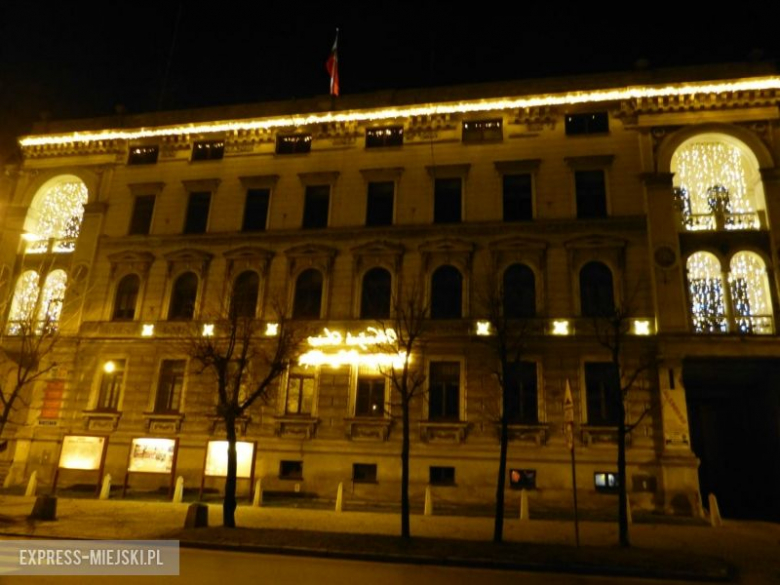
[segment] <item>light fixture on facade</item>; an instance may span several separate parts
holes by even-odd
[[[279,324],[277,323],[267,323],[266,326],[265,335],[271,337],[277,336],[279,332]]]
[[[116,364],[112,361],[108,360],[110,361],[105,362],[103,366],[103,368],[104,372],[109,374],[114,372],[116,369]]]
[[[632,326],[632,331],[634,335],[651,335],[651,324],[649,320],[640,320],[638,319],[633,321]]]
[[[214,336],[214,324],[204,324],[203,327],[202,332],[202,336],[205,337],[210,337]]]
[[[570,322],[567,320],[555,320],[551,323],[553,327],[552,332],[553,335],[566,336],[571,334],[570,326]]]
[[[478,321],[476,325],[476,335],[481,336],[487,336],[491,335],[491,329],[489,321]]]
[[[154,333],[154,324],[144,324],[142,325],[142,329],[141,336],[144,337],[152,337]]]

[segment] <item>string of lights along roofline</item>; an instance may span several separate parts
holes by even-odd
[[[108,129],[96,132],[77,132],[48,135],[34,135],[23,137],[18,141],[22,147],[49,146],[117,140],[126,140],[170,136],[184,136],[204,133],[235,132],[305,126],[314,124],[377,121],[408,117],[495,111],[501,110],[607,102],[634,99],[644,99],[719,94],[734,92],[780,90],[780,76],[763,77],[719,82],[672,84],[660,86],[631,86],[620,88],[518,97],[441,103],[388,108],[315,113],[304,116],[290,116],[214,122],[129,130]]]

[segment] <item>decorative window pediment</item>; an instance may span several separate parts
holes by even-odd
[[[264,278],[267,274],[268,268],[274,255],[273,251],[258,247],[246,246],[226,251],[223,255],[227,261],[227,272],[228,280],[233,275],[246,270],[255,270]]]
[[[513,237],[496,241],[489,244],[489,248],[494,266],[497,269],[502,270],[511,264],[519,263],[528,264],[543,272],[545,266],[546,250],[549,244],[545,241],[536,239],[520,237]]]
[[[194,249],[184,249],[164,254],[164,258],[168,264],[168,275],[170,276],[175,273],[186,270],[195,272],[200,278],[204,277],[207,271],[213,255],[205,251]]]
[[[427,272],[433,267],[443,264],[452,264],[458,267],[465,272],[470,272],[472,260],[476,245],[473,243],[458,239],[450,238],[442,238],[442,239],[426,242],[420,245],[419,249],[423,259],[423,269]]]
[[[360,245],[351,249],[353,257],[353,267],[356,274],[361,272],[366,268],[370,266],[382,266],[394,273],[399,272],[402,259],[405,249],[403,244],[381,240],[377,240]]]
[[[111,265],[111,279],[123,276],[128,273],[132,272],[136,272],[143,275],[147,275],[150,268],[155,259],[155,255],[149,252],[135,251],[124,251],[108,255],[108,258]]]
[[[291,277],[307,268],[316,268],[328,275],[331,271],[334,259],[338,252],[336,248],[314,244],[303,244],[305,245],[296,246],[285,251],[288,261],[288,272]]]

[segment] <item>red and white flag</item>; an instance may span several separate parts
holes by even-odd
[[[326,68],[330,76],[330,95],[339,96],[339,87],[338,64],[337,44],[338,42],[338,28],[336,31],[336,37],[329,57],[326,62]]]

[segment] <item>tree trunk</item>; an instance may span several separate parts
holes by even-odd
[[[223,508],[223,526],[230,528],[235,528],[235,512],[237,505],[236,497],[237,469],[235,417],[231,415],[225,416],[226,431],[228,444],[227,471]]]
[[[409,400],[403,396],[402,401],[402,423],[401,478],[401,537],[408,540],[411,536],[410,531],[409,479],[409,453],[410,449],[409,428]]]
[[[505,485],[508,444],[508,422],[502,405],[502,414],[500,426],[500,452],[498,473],[496,491],[496,503],[493,541],[497,543],[503,540]],[[507,404],[505,390],[503,405]]]
[[[625,405],[621,399],[618,410],[619,414],[618,434],[617,438],[618,444],[618,458],[617,462],[618,472],[618,491],[619,495],[618,502],[619,545],[622,547],[630,547],[629,531],[627,513],[626,457],[626,439],[627,431],[625,419]]]

